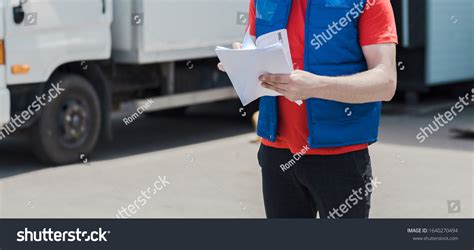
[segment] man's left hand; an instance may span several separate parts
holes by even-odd
[[[273,90],[281,94],[291,101],[305,100],[314,97],[314,92],[318,89],[323,88],[325,85],[322,80],[322,77],[305,71],[300,70],[296,70],[289,74],[284,75],[280,74],[270,74],[262,75],[259,79],[262,83],[263,87]]]

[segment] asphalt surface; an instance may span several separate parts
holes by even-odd
[[[153,193],[130,217],[136,218],[265,218],[261,190],[260,169],[255,158],[258,147],[252,125],[239,109],[239,105],[234,102],[195,106],[185,117],[154,117],[144,116],[127,126],[118,118],[114,121],[115,139],[111,142],[101,141],[93,155],[83,157],[84,163],[58,167],[41,166],[30,152],[28,138],[22,135],[0,142],[0,218],[114,218],[122,207],[137,206],[137,199],[149,188],[155,188],[155,182],[164,178],[170,183]],[[386,109],[382,118],[380,142],[370,147],[375,177],[382,183],[374,192],[371,218],[473,218],[473,193],[474,141],[473,137],[456,135],[449,130],[461,127],[474,127],[474,104],[467,108],[451,122],[421,144],[415,139],[420,127],[427,126],[438,112],[448,110],[457,100],[448,98],[441,106],[438,102],[409,108],[403,105],[393,105]]]

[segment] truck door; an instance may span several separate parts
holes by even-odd
[[[5,0],[4,13],[4,24],[6,59],[6,84],[38,83],[46,81],[57,67],[65,63],[78,61],[104,59],[110,58],[111,50],[111,33],[110,28],[112,20],[112,0]]]

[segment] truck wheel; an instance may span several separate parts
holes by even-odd
[[[46,101],[36,122],[31,129],[31,136],[34,154],[44,163],[54,165],[62,165],[77,162],[92,152],[98,140],[101,127],[101,113],[99,97],[89,81],[81,76],[72,74],[60,74],[53,77],[50,82],[54,84],[60,83],[60,88],[65,89],[57,97]],[[48,91],[45,92],[48,100]]]

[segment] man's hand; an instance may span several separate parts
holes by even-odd
[[[262,83],[263,87],[273,90],[283,95],[291,101],[305,100],[314,96],[313,92],[319,88],[323,88],[325,85],[322,80],[322,77],[316,75],[305,71],[299,70],[294,70],[291,74],[287,75],[270,74],[262,75],[259,79]]]
[[[242,47],[242,43],[236,42],[235,41],[232,45],[233,49],[241,49]],[[223,64],[219,62],[218,65],[217,64],[219,70],[223,72],[226,72],[224,68],[224,65]]]
[[[396,47],[394,43],[370,45],[362,47],[367,64],[369,70],[354,75],[334,77],[321,76],[298,70],[289,75],[264,75],[260,79],[263,83],[263,87],[277,91],[286,97],[291,100],[304,100],[312,97],[317,98],[355,104],[383,101],[390,101],[395,94],[397,83],[396,54]]]

